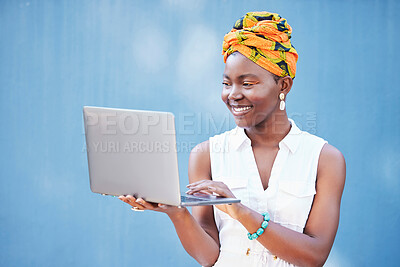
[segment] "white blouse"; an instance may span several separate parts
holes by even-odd
[[[316,191],[315,186],[318,162],[321,149],[327,141],[321,138],[299,129],[291,118],[289,120],[292,126],[288,134],[279,143],[279,149],[272,167],[268,188],[264,191],[258,171],[250,140],[245,133],[243,128],[236,127],[232,130],[210,138],[210,152],[212,179],[216,181],[222,181],[228,186],[236,197],[240,199],[243,204],[260,213],[268,211],[272,221],[298,232],[303,232],[313,201]],[[214,266],[219,267],[267,266],[284,267],[294,265],[278,258],[272,254],[256,240],[251,241],[247,237],[247,230],[237,221],[218,209],[214,208],[214,214],[217,227],[219,231],[220,246],[220,255]]]

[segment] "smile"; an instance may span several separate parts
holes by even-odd
[[[233,106],[232,107],[233,115],[238,116],[244,115],[245,114],[250,111],[253,107],[254,106],[240,106],[242,107],[236,106],[237,107]]]

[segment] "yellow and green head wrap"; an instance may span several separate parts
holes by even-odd
[[[236,22],[232,30],[224,36],[223,47],[224,63],[230,54],[237,51],[245,56],[263,68],[280,77],[289,76],[293,78],[295,77],[298,55],[295,49],[292,45],[290,41],[292,29],[285,19],[276,13],[262,12],[249,12]]]

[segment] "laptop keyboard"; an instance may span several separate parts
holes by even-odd
[[[181,196],[181,202],[186,202],[201,201],[207,201],[210,199],[196,197],[188,196]]]

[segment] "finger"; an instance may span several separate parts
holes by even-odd
[[[208,188],[209,192],[210,191],[224,197],[230,197],[234,198],[235,197],[231,191],[229,189],[225,188],[210,186]]]
[[[118,197],[122,200],[133,207],[139,209],[143,210],[144,208],[145,210],[144,206],[137,202],[137,199],[131,195],[128,195],[124,197]]]
[[[219,186],[218,185],[214,183],[205,182],[200,184],[199,184],[195,186],[189,188],[189,191],[196,192],[198,192],[202,190],[206,190],[207,191],[210,186],[215,187]]]
[[[186,195],[187,194],[191,195],[195,193],[199,193],[203,191],[202,190],[197,188],[192,188],[194,189],[188,189],[190,190],[186,191]]]
[[[167,205],[159,203],[158,206],[160,209],[166,209],[167,207]]]
[[[200,193],[204,190],[205,191],[209,190],[208,189],[208,187],[203,187],[205,188],[194,188],[187,191],[186,190],[186,194],[193,195],[191,194]],[[210,193],[212,193],[211,191]]]
[[[196,193],[197,194],[204,194],[211,195],[214,193],[212,191],[208,190],[202,190]]]
[[[128,198],[127,200],[126,196],[122,195],[118,197],[120,200],[124,202],[130,204],[128,202]]]
[[[189,194],[193,194],[197,192],[201,192],[203,191],[212,194],[214,193],[224,197],[234,197],[233,193],[230,190],[224,183],[212,181],[213,182],[208,183],[200,184],[194,187],[191,187],[188,193]]]
[[[185,193],[190,195],[199,193],[203,194],[212,195],[213,193],[213,192],[207,189],[199,190],[193,190],[189,189],[189,190],[185,192]]]
[[[168,210],[171,206],[164,204],[159,203],[157,206],[159,206],[155,209],[158,211],[160,211],[164,212]]]
[[[124,196],[122,195],[118,197],[120,200],[139,210],[144,210],[145,208],[141,205],[138,203],[136,203],[136,199],[132,196],[130,195]]]
[[[205,188],[209,186],[213,185],[217,186],[219,182],[208,180],[202,180],[202,181],[194,183],[195,184],[191,184],[187,187],[190,189]]]
[[[141,198],[138,198],[136,202],[143,206],[146,209],[154,210],[157,206],[158,205],[148,202]]]
[[[127,195],[126,198],[126,199],[128,202],[130,204],[136,201],[137,199],[131,195]]]
[[[132,206],[138,208],[138,209],[143,210],[147,209],[143,204],[146,202],[143,199],[139,198],[137,198],[136,201],[130,203]]]
[[[131,210],[133,211],[137,211],[142,212],[146,210],[147,209],[141,209],[137,207],[133,207],[132,205]]]
[[[139,199],[137,199],[131,195],[128,195],[127,198],[128,202],[127,203],[131,205],[131,206],[136,208],[140,210],[142,210],[146,209],[142,203],[143,199],[137,198]]]
[[[186,187],[190,187],[188,188],[193,187],[199,185],[203,183],[213,182],[210,180],[201,180],[196,182],[186,185],[188,186]]]
[[[204,180],[199,180],[201,181],[197,181],[189,184],[186,186],[188,187],[194,186],[200,183],[204,182]]]

